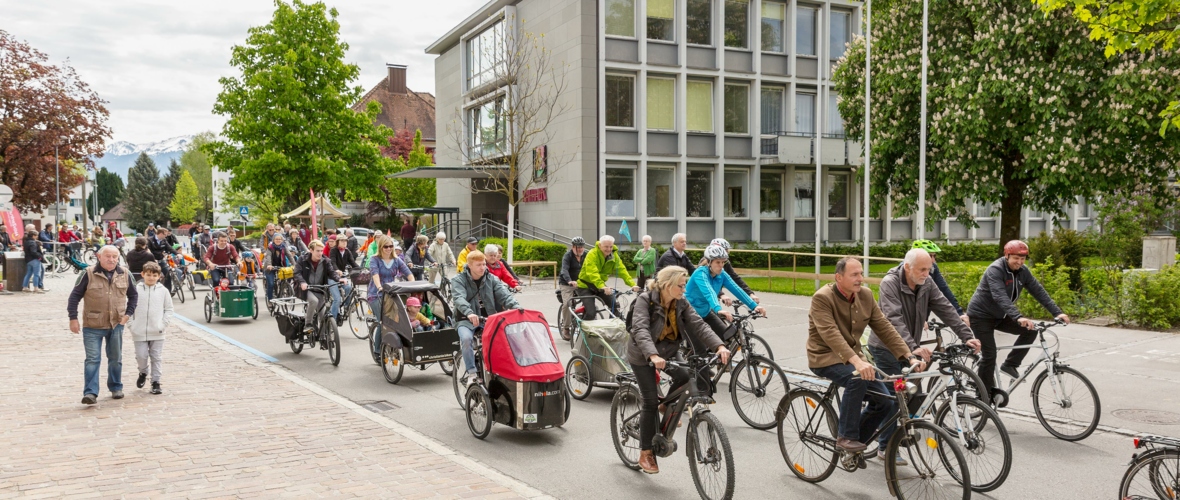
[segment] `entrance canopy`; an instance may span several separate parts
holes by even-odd
[[[348,218],[350,215],[333,206],[323,195],[316,196],[316,215],[317,219],[323,220],[335,218]],[[310,218],[310,208],[313,200],[308,201],[291,212],[282,215],[282,219],[293,218]]]
[[[479,179],[506,176],[509,170],[508,166],[483,166],[479,167],[467,166],[429,166],[427,167],[419,167],[387,176],[388,178],[407,179],[420,179],[424,178],[445,179]]]

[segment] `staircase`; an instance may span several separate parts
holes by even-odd
[[[499,238],[507,238],[508,228],[504,223],[484,218],[479,223],[462,232],[458,232],[452,237],[448,238],[454,251],[459,252],[465,245],[465,240],[469,237],[475,237],[481,239],[492,237]],[[518,221],[514,228],[514,238],[520,239],[549,241],[566,245],[571,244],[572,238],[525,222]],[[469,221],[451,221],[465,224],[470,225]],[[447,234],[452,234],[448,229]],[[430,234],[428,231],[423,234]]]

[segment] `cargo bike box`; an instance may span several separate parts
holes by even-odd
[[[458,334],[453,324],[454,318],[448,302],[434,283],[422,281],[396,282],[383,285],[380,295],[380,326],[381,352],[376,360],[381,366],[387,382],[397,384],[406,364],[424,370],[432,363],[439,363],[446,375],[451,375],[453,360],[461,350]],[[406,299],[418,295],[424,303],[435,305],[431,312],[437,323],[434,329],[416,331],[410,324],[411,319],[405,305]],[[371,332],[370,339],[375,337],[376,332]]]

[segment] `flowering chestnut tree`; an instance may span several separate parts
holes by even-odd
[[[1167,175],[1180,157],[1180,133],[1160,137],[1156,119],[1180,88],[1180,57],[1174,52],[1129,52],[1106,58],[1103,45],[1087,39],[1086,28],[1063,11],[1045,15],[1029,0],[960,0],[930,2],[929,31],[927,187],[927,222],[952,216],[970,226],[976,225],[969,207],[972,200],[1000,207],[1002,243],[1019,237],[1022,207],[1064,216],[1064,208],[1081,197],[1088,199],[1123,189],[1164,190]],[[888,193],[900,215],[916,213],[918,188],[921,48],[921,2],[878,2],[874,7],[872,63],[872,183],[874,208],[879,208]],[[865,47],[863,37],[854,40],[834,71],[833,80],[841,99],[839,106],[849,136],[863,135]]]

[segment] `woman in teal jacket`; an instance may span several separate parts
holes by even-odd
[[[727,251],[719,246],[713,245],[705,248],[704,255],[708,265],[696,268],[687,283],[686,297],[689,303],[701,318],[712,327],[715,332],[724,339],[724,331],[733,320],[732,313],[724,308],[718,298],[723,289],[728,290],[740,301],[752,310],[765,316],[765,309],[754,302],[752,298],[741,289],[724,270],[728,257]],[[723,316],[726,322],[720,321]]]

